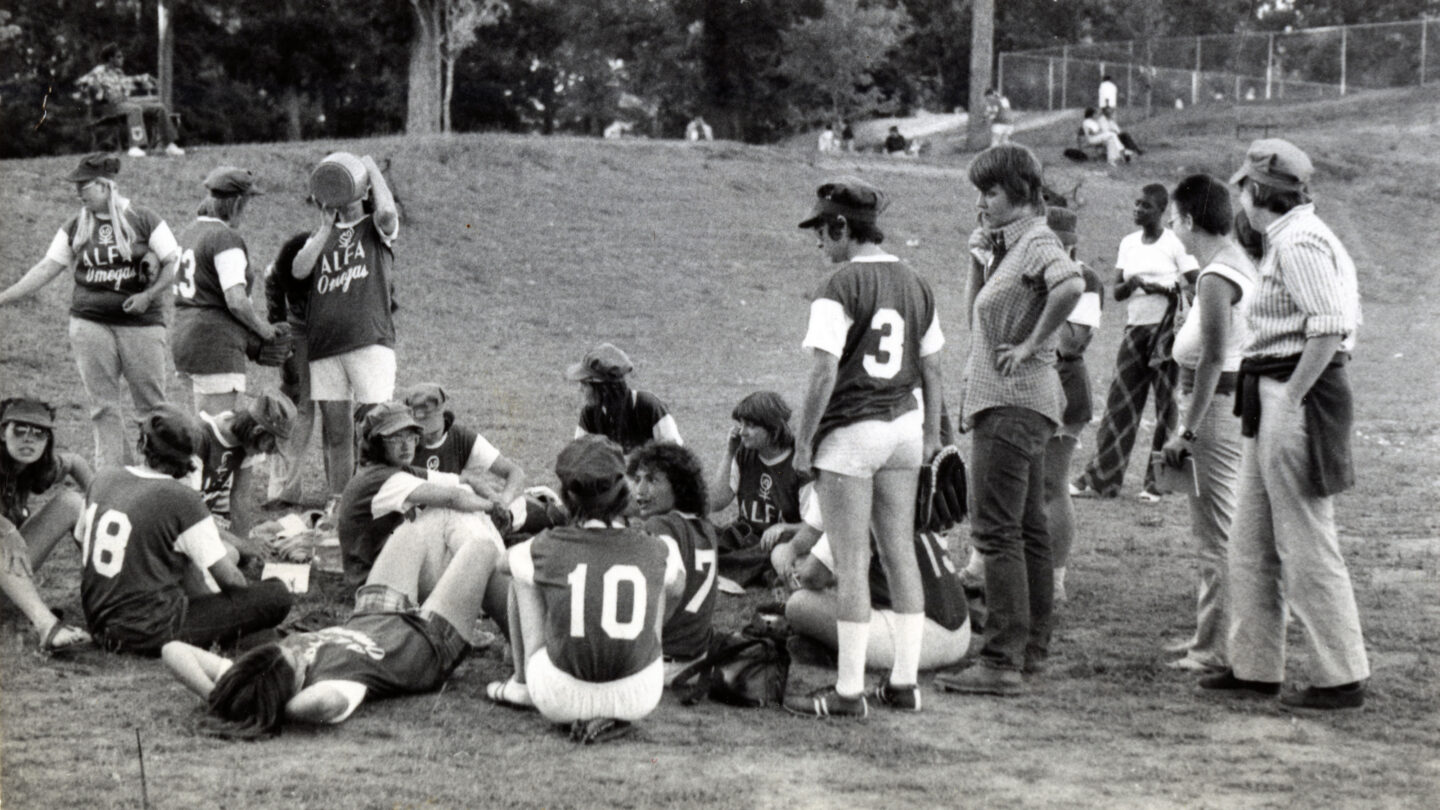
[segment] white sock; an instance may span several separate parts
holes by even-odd
[[[838,660],[836,690],[843,697],[856,697],[864,692],[865,659],[868,642],[869,623],[837,620]]]
[[[894,661],[890,678],[890,684],[898,686],[912,686],[917,683],[925,616],[923,612],[908,614],[895,613],[893,625]]]
[[[1061,566],[1053,569],[1054,590],[1057,595],[1065,592],[1065,583],[1066,567]]]
[[[964,569],[966,573],[974,577],[984,577],[984,560],[983,556],[976,548],[972,547],[970,551],[970,556]]]

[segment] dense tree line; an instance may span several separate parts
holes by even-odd
[[[675,138],[694,115],[704,115],[719,136],[763,143],[835,118],[964,106],[969,96],[970,0],[273,0],[169,0],[175,34],[174,102],[189,143],[253,141],[410,132],[494,130],[598,134],[609,121],[625,117],[643,134]],[[0,9],[0,157],[74,151],[88,146],[87,109],[76,95],[74,81],[98,62],[100,49],[110,41],[124,47],[129,70],[156,72],[156,0],[2,0]],[[1401,19],[1440,13],[1438,0],[1006,0],[995,4],[995,52],[1074,42],[1202,34]]]

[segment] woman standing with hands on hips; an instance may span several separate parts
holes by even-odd
[[[118,157],[99,153],[86,156],[65,179],[74,183],[83,208],[57,231],[43,259],[0,295],[0,307],[34,293],[68,269],[73,269],[75,284],[70,311],[69,337],[94,424],[97,466],[103,468],[130,463],[134,442],[127,442],[120,416],[120,377],[128,382],[138,421],[164,402],[166,338],[161,296],[174,279],[179,255],[177,242],[167,223],[151,209],[135,205],[121,195],[115,180],[122,166]],[[149,252],[159,260],[158,270],[144,261]]]
[[[1047,444],[1062,420],[1064,397],[1055,367],[1058,333],[1083,293],[1083,276],[1058,237],[1047,225],[1041,163],[1023,146],[1008,144],[986,149],[969,166],[968,177],[979,192],[980,227],[971,237],[972,260],[969,281],[971,348],[965,371],[962,425],[973,431],[971,470],[971,540],[983,555],[987,614],[980,664],[960,673],[937,676],[936,686],[948,691],[977,694],[1016,695],[1023,691],[1022,672],[1039,673],[1048,655],[1054,592],[1051,546],[1044,503],[1044,460]]]
[[[880,247],[884,237],[876,219],[889,202],[882,191],[857,178],[843,177],[820,185],[812,213],[799,227],[814,231],[828,263],[839,266],[819,287],[812,302],[804,346],[811,350],[812,365],[794,452],[794,466],[803,475],[816,474],[816,489],[836,562],[838,667],[836,684],[810,695],[786,698],[785,708],[795,714],[862,718],[869,715],[864,670],[872,606],[868,575],[872,529],[890,583],[895,657],[890,676],[867,695],[880,704],[915,712],[921,708],[917,681],[925,617],[923,589],[913,543],[915,503],[920,464],[938,452],[942,401],[939,354],[944,344],[932,289],[910,267]]]

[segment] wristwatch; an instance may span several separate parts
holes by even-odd
[[[1195,442],[1198,438],[1196,434],[1192,429],[1186,428],[1181,434],[1182,440],[1189,443]]]

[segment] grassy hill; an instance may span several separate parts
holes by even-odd
[[[912,718],[880,713],[864,727],[808,723],[776,713],[663,704],[633,742],[577,752],[536,718],[490,707],[482,686],[509,669],[494,650],[468,662],[440,696],[367,706],[342,729],[292,730],[264,745],[230,745],[194,735],[195,705],[150,662],[86,653],[69,662],[39,660],[13,609],[0,605],[0,770],[4,797],[17,807],[140,806],[133,728],[143,732],[151,806],[834,806],[957,806],[1422,805],[1440,784],[1435,758],[1440,555],[1434,481],[1440,480],[1437,304],[1431,291],[1440,245],[1435,223],[1440,149],[1434,90],[1426,88],[1286,107],[1289,137],[1316,157],[1318,206],[1359,262],[1366,320],[1355,362],[1360,486],[1337,507],[1375,666],[1372,704],[1356,715],[1294,718],[1267,704],[1233,707],[1196,698],[1190,678],[1164,669],[1159,647],[1194,622],[1187,510],[1176,497],[1150,508],[1131,499],[1142,454],[1137,451],[1126,498],[1079,505],[1080,530],[1051,673],[1034,682],[1031,696],[1008,702],[925,694],[926,712]],[[805,148],[480,135],[200,148],[181,159],[125,160],[121,190],[177,227],[192,217],[205,173],[223,162],[255,169],[271,188],[241,224],[255,262],[268,262],[286,236],[315,224],[303,201],[308,167],[337,147],[386,159],[406,216],[396,248],[400,383],[442,382],[458,415],[543,483],[578,414],[578,393],[561,372],[597,341],[615,341],[637,360],[636,384],[662,396],[710,470],[718,460],[734,403],[754,389],[773,388],[798,407],[807,366],[800,348],[810,294],[827,272],[811,236],[796,229],[819,182],[836,173],[860,174],[892,192],[884,242],[936,286],[947,341],[945,389],[954,400],[967,347],[959,279],[976,210],[962,152],[940,147],[920,161],[849,155],[818,160]],[[1081,257],[1108,277],[1139,186],[1205,170],[1228,177],[1246,149],[1220,113],[1201,109],[1159,117],[1132,127],[1151,150],[1139,163],[1114,170],[1065,163],[1059,156],[1074,122],[1022,134],[1046,160],[1053,187],[1079,190]],[[61,405],[60,444],[89,453],[89,423],[66,337],[67,280],[0,314],[0,395],[28,389]],[[0,284],[9,284],[41,256],[55,230],[77,206],[65,158],[0,162]],[[1102,401],[1124,315],[1112,304],[1089,358],[1096,397]],[[46,596],[78,616],[75,554],[63,548],[44,570]],[[720,622],[736,627],[760,596],[724,601]],[[251,389],[277,382],[273,370],[254,370]],[[801,681],[819,684],[824,673],[796,670]]]

